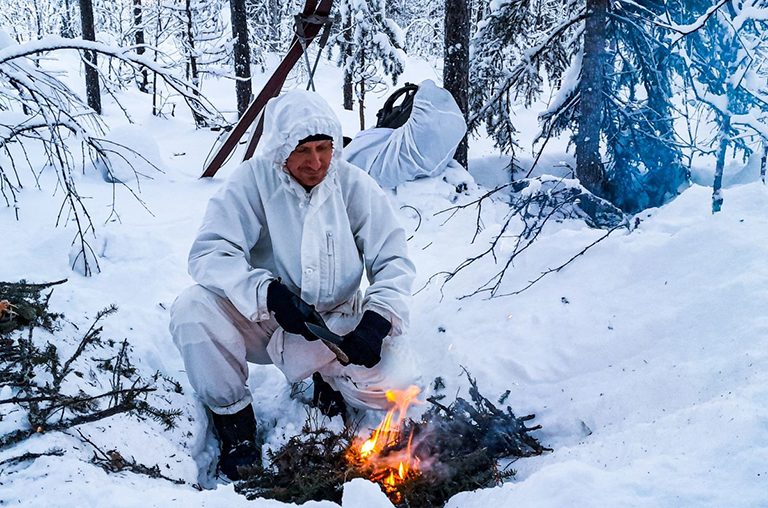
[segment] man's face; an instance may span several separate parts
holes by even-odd
[[[285,165],[288,171],[305,189],[309,190],[321,182],[327,174],[330,164],[333,152],[333,142],[330,140],[322,140],[320,141],[311,141],[300,144],[293,150],[286,160]]]

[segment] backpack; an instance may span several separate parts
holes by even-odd
[[[377,120],[376,127],[399,128],[407,121],[410,116],[412,109],[415,95],[419,86],[411,83],[405,83],[405,85],[391,94],[382,107],[377,113]],[[396,106],[393,104],[404,95],[402,102]]]

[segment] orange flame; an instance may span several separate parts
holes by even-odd
[[[405,480],[411,472],[418,472],[418,459],[412,456],[411,449],[413,434],[409,436],[406,450],[395,453],[388,453],[384,457],[380,453],[389,446],[399,442],[401,435],[401,428],[409,407],[416,402],[421,389],[415,386],[411,386],[404,390],[388,390],[385,395],[387,399],[393,405],[384,418],[374,431],[369,439],[363,442],[358,451],[361,460],[375,466],[371,479],[380,483],[386,492],[398,502],[400,496],[397,490],[397,485]]]

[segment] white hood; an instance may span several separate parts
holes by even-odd
[[[341,126],[337,116],[322,97],[314,92],[299,90],[291,90],[269,101],[265,107],[264,118],[264,133],[259,142],[255,156],[272,161],[277,167],[282,168],[287,158],[296,147],[299,140],[315,134],[324,134],[332,137],[334,149],[331,168],[335,168],[341,157],[343,142]]]

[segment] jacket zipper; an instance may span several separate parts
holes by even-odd
[[[333,296],[333,294],[335,283],[335,257],[333,237],[333,232],[326,232],[327,246],[327,251],[329,267],[329,271],[328,296]]]

